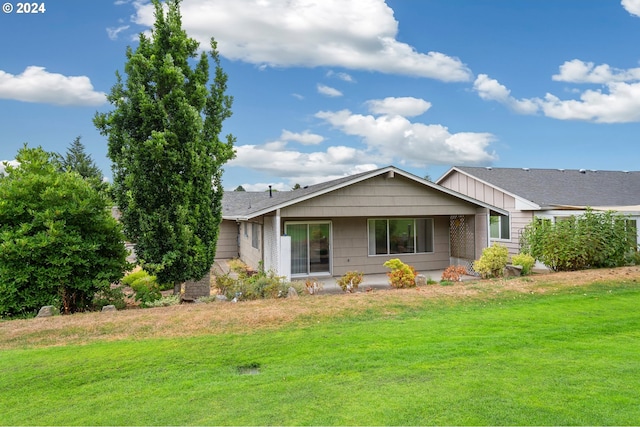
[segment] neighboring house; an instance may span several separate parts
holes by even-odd
[[[285,277],[336,276],[355,270],[369,274],[389,271],[382,264],[389,259],[399,258],[420,271],[443,269],[452,264],[470,265],[489,243],[489,211],[507,216],[508,211],[440,186],[394,167],[390,166],[295,190],[282,192],[225,192],[223,200],[223,214],[216,259],[238,257],[253,268],[263,267]]]
[[[515,254],[519,251],[521,231],[536,217],[548,218],[555,221],[561,218],[584,213],[587,207],[600,211],[615,211],[629,216],[628,225],[636,230],[637,242],[640,241],[637,224],[640,219],[640,172],[580,170],[477,167],[453,167],[437,180],[437,184],[508,211],[507,215],[492,210],[490,217],[490,237],[492,242],[499,242],[508,247],[511,254]]]

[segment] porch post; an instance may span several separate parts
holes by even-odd
[[[475,255],[475,259],[479,259],[482,254],[483,249],[489,246],[490,241],[489,214],[489,209],[485,208],[477,208],[475,216],[475,230],[476,240]]]

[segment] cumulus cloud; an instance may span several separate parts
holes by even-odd
[[[604,79],[609,77],[613,80],[622,79],[622,73],[607,73],[603,67],[600,72],[594,72],[597,68],[588,65],[580,71],[577,66],[570,72],[565,68],[564,77],[576,82],[593,83],[600,82],[604,83],[604,89],[577,91],[577,99],[562,100],[558,96],[548,93],[542,98],[523,99],[517,100],[510,95],[510,91],[496,80],[484,75],[479,75],[474,84],[474,88],[482,99],[497,101],[522,114],[533,114],[541,111],[546,117],[562,120],[580,120],[601,123],[623,123],[640,121],[640,82],[630,83],[618,81],[608,81]],[[628,76],[624,79],[634,80]]]
[[[239,60],[254,64],[281,67],[301,66],[306,67],[325,66],[431,78],[443,81],[469,81],[472,75],[468,67],[457,58],[438,52],[419,52],[413,47],[397,40],[398,24],[393,15],[393,10],[382,0],[292,0],[275,2],[264,0],[184,0],[181,4],[183,26],[190,35],[200,41],[203,47],[208,47],[213,27],[220,54],[232,60]],[[147,3],[133,2],[137,12],[134,17],[136,23],[150,27],[154,23],[153,6]]]
[[[613,82],[623,82],[640,81],[640,68],[622,69],[613,68],[606,64],[601,64],[596,66],[593,62],[585,62],[577,59],[566,62],[559,67],[559,74],[553,75],[552,80],[557,81],[576,83],[584,83],[605,84]]]
[[[496,153],[486,151],[488,146],[495,139],[491,133],[480,133],[466,132],[451,134],[447,127],[437,124],[415,123],[400,115],[390,115],[384,114],[380,116],[356,114],[348,110],[342,110],[337,112],[325,111],[318,112],[316,116],[348,135],[356,136],[361,138],[370,151],[377,152],[391,164],[395,158],[402,164],[407,163],[417,166],[423,166],[429,164],[487,164],[497,159]]]
[[[21,74],[15,75],[0,70],[0,99],[8,99],[29,102],[68,106],[97,106],[106,103],[106,94],[102,92],[96,92],[89,78],[85,76],[65,76],[61,74],[47,72],[44,67],[34,66],[28,66]]]
[[[496,101],[501,103],[507,106],[516,112],[522,114],[535,114],[539,108],[536,100],[528,99],[517,99],[511,96],[510,90],[496,80],[491,78],[485,74],[480,74],[476,79],[473,86],[474,89],[482,99]]]
[[[632,15],[639,17],[640,17],[640,0],[622,0],[621,3],[624,8]]]
[[[267,144],[265,145],[243,145],[236,147],[236,157],[228,163],[229,167],[237,166],[250,168],[273,176],[288,179],[291,184],[298,183],[302,185],[310,185],[356,173],[376,169],[377,165],[366,161],[370,156],[362,151],[351,147],[341,146],[328,147],[325,151],[318,151],[307,153],[285,149],[282,145],[279,150]]]
[[[582,120],[603,123],[617,123],[636,122],[640,121],[640,83],[631,84],[625,83],[611,83],[607,85],[608,93],[598,90],[586,90],[580,95],[579,100],[562,100],[554,95],[548,93],[540,104],[545,116],[565,120]]]
[[[366,103],[368,105],[369,111],[375,114],[398,115],[406,117],[412,117],[421,115],[431,107],[432,104],[422,99],[411,97],[388,97],[381,100],[371,100]]]
[[[342,92],[332,87],[327,86],[322,84],[318,84],[317,87],[318,93],[319,93],[326,96],[333,97],[338,97],[343,96]]]
[[[319,144],[324,141],[324,137],[320,135],[311,133],[308,131],[304,131],[301,133],[295,133],[284,129],[280,137],[280,140],[285,141],[294,141],[306,145],[315,145]]]

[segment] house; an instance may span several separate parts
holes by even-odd
[[[489,212],[509,216],[508,211],[420,178],[393,166],[383,168],[358,174],[291,191],[277,192],[225,192],[223,199],[223,215],[218,242],[216,259],[238,257],[253,268],[263,267],[285,277],[336,276],[355,270],[370,274],[387,272],[383,264],[387,259],[398,258],[420,270],[443,269],[452,264],[469,266],[489,243]]]
[[[635,229],[637,237],[636,242],[640,241],[637,224],[640,219],[640,172],[554,169],[504,168],[484,167],[453,167],[437,180],[437,184],[508,211],[506,215],[497,211],[490,211],[490,242],[499,242],[508,247],[511,254],[519,253],[521,231],[536,217],[547,218],[555,221],[569,216],[583,214],[587,207],[600,211],[615,211],[629,216],[629,226]]]

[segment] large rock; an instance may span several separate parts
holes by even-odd
[[[287,298],[296,298],[299,296],[298,293],[294,287],[289,287],[287,294]]]
[[[43,306],[39,311],[37,316],[35,316],[39,318],[44,317],[50,317],[59,314],[59,310],[53,306]]]
[[[522,274],[522,266],[518,265],[506,265],[504,271],[504,276],[505,278],[512,277],[520,277]]]
[[[104,312],[113,312],[117,311],[117,308],[114,306],[116,305],[106,305],[102,307],[101,311]]]
[[[417,274],[415,278],[415,282],[416,286],[423,286],[427,285],[427,279],[424,275],[420,274]]]

